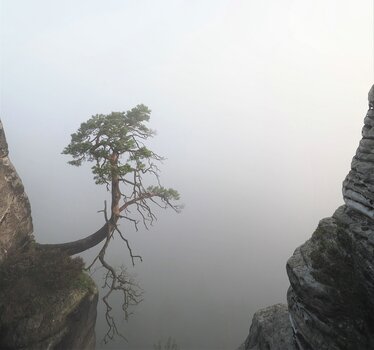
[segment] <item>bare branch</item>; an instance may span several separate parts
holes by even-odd
[[[120,214],[120,218],[123,218],[130,221],[134,224],[136,231],[138,231],[138,220],[133,219],[127,216],[121,215]]]
[[[132,265],[135,266],[135,264],[134,259],[137,258],[142,262],[143,260],[141,256],[139,255],[133,255],[132,250],[128,241],[123,235],[121,231],[119,229],[117,225],[115,227],[116,230],[119,234],[123,241],[125,241],[126,244],[129,251],[132,262]]]
[[[124,336],[118,329],[116,321],[112,314],[112,309],[109,298],[114,291],[120,291],[123,297],[122,308],[125,314],[125,320],[132,314],[127,310],[130,306],[138,304],[143,300],[141,298],[142,292],[138,285],[135,284],[132,279],[127,276],[125,268],[122,268],[120,273],[118,274],[113,266],[108,263],[105,258],[107,248],[115,230],[120,234],[120,236],[125,242],[129,251],[133,266],[135,265],[134,259],[137,258],[142,262],[142,257],[138,255],[134,255],[127,239],[123,235],[116,224],[111,222],[108,218],[107,211],[107,204],[104,200],[104,209],[98,212],[103,212],[108,229],[107,230],[107,236],[104,244],[100,251],[88,268],[89,270],[98,259],[101,264],[107,271],[104,277],[104,283],[103,287],[108,289],[107,293],[102,298],[106,308],[105,317],[108,327],[108,329],[103,340],[106,343],[117,335],[126,340]]]

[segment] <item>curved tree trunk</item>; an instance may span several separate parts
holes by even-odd
[[[38,244],[39,247],[43,249],[56,249],[61,251],[69,255],[74,255],[80,253],[89,249],[95,246],[101,242],[106,238],[108,234],[108,230],[112,229],[109,227],[110,223],[108,222],[98,230],[94,233],[84,238],[75,241],[57,244]]]
[[[108,237],[113,231],[120,216],[120,212],[124,209],[124,206],[120,208],[119,206],[119,202],[121,198],[121,194],[119,186],[119,177],[116,171],[118,164],[118,154],[114,153],[110,156],[110,161],[112,168],[111,195],[112,198],[111,203],[111,217],[109,221],[105,215],[107,221],[105,225],[101,227],[98,231],[82,239],[70,242],[58,244],[39,244],[38,246],[44,249],[57,249],[69,255],[74,255],[90,249],[98,244]],[[106,215],[106,205],[103,213]]]

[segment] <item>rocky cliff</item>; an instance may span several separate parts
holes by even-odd
[[[29,241],[32,237],[33,228],[29,201],[25,192],[21,181],[8,156],[9,153],[4,131],[3,126],[0,119],[0,209],[0,262],[7,256],[8,252],[21,246]]]
[[[91,279],[82,272],[83,261],[76,259],[72,259],[57,252],[39,250],[34,242],[30,204],[21,181],[8,156],[8,148],[3,127],[0,120],[0,349],[41,349],[59,350],[74,349],[95,349],[95,336],[96,308],[98,296],[96,287]]]
[[[297,249],[288,261],[286,266],[290,284],[287,296],[288,305],[276,305],[259,311],[254,315],[249,334],[241,349],[248,350],[363,350],[374,349],[374,141],[374,85],[369,93],[369,109],[365,118],[361,141],[352,162],[350,171],[343,184],[343,196],[345,204],[336,210],[332,217],[322,219],[312,237]]]

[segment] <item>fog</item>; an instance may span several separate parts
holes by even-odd
[[[98,349],[149,349],[162,337],[173,336],[183,350],[234,349],[246,338],[252,315],[258,309],[284,300],[289,284],[284,265],[295,248],[309,238],[321,218],[328,216],[342,203],[341,186],[359,141],[362,122],[367,109],[367,94],[373,79],[372,1],[220,0],[96,1],[1,0],[1,115],[10,148],[10,156],[22,179],[31,202],[36,240],[43,243],[62,242],[80,238],[95,231],[104,221],[99,211],[108,195],[105,188],[94,185],[89,166],[71,167],[61,152],[81,123],[94,114],[127,110],[142,102],[152,110],[151,127],[159,131],[149,146],[167,159],[162,166],[161,180],[163,185],[179,189],[185,207],[181,215],[170,211],[157,211],[158,220],[149,231],[122,224],[134,251],[145,258],[132,269],[145,292],[144,299],[128,322],[120,323],[128,340],[105,344],[99,343],[106,328],[100,303],[97,324]],[[129,263],[128,252],[119,241],[112,245],[111,261],[116,264]],[[97,248],[83,255],[87,262],[96,254]],[[94,278],[101,282],[99,271]]]

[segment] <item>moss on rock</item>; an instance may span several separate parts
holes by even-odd
[[[84,264],[82,258],[72,258],[57,251],[40,249],[35,245],[31,245],[27,251],[9,256],[0,266],[0,347],[12,346],[23,347],[27,345],[39,343],[41,339],[49,339],[53,342],[59,342],[69,331],[69,324],[67,320],[85,300],[97,296],[96,286],[92,280],[83,270]]]

